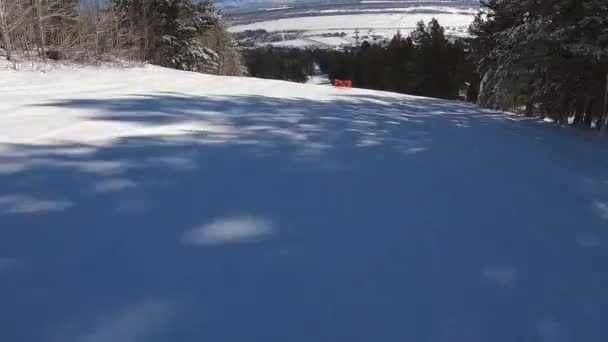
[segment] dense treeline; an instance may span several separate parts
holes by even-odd
[[[224,28],[221,18],[210,1],[180,0],[110,0],[106,1],[84,0],[0,0],[0,42],[9,61],[27,58],[56,59],[88,62],[104,60],[124,60],[147,61],[154,64],[186,70],[232,75],[241,74],[243,69],[239,53],[231,37]]]
[[[459,91],[467,88],[466,84],[472,84],[469,94],[473,102],[476,98],[476,87],[479,78],[467,52],[468,46],[465,40],[450,41],[446,38],[443,27],[434,19],[427,25],[423,22],[418,23],[417,28],[407,38],[397,33],[387,46],[373,45],[366,42],[357,47],[335,50],[310,50],[266,47],[250,50],[245,53],[245,60],[250,74],[255,77],[270,78],[304,82],[312,72],[315,62],[319,65],[320,69],[332,79],[352,80],[355,87],[389,91],[440,98],[452,99],[459,97]]]
[[[471,27],[472,40],[472,51],[482,76],[479,99],[479,104],[484,107],[521,111],[529,115],[538,115],[551,118],[560,123],[570,122],[587,127],[605,127],[608,116],[608,0],[488,0],[482,3],[482,10]]]
[[[249,74],[254,77],[285,80],[299,82],[305,82],[313,72],[315,61],[315,51],[293,48],[271,47],[264,47],[262,48],[246,50],[244,54],[245,61]]]
[[[409,94],[441,98],[457,98],[460,90],[464,89],[466,83],[474,83],[478,79],[474,66],[467,57],[467,46],[465,41],[461,40],[451,41],[446,38],[443,27],[434,19],[427,25],[423,22],[419,22],[416,29],[407,38],[398,33],[393,38],[388,46],[371,45],[365,41],[359,48],[342,51],[330,51],[320,52],[319,64],[322,70],[328,73],[331,79],[351,79],[355,87],[385,90]]]

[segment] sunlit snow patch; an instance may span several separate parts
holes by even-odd
[[[599,237],[589,233],[580,233],[576,235],[576,240],[579,245],[584,248],[596,248],[600,246],[600,241]]]
[[[593,212],[597,214],[602,220],[608,220],[608,204],[603,202],[595,201],[592,204],[592,208]]]
[[[9,195],[5,196],[0,196],[0,213],[3,212],[15,214],[29,214],[45,212],[53,212],[62,211],[71,206],[71,202],[56,200],[46,200],[34,198],[29,196],[15,195]]]
[[[509,266],[493,266],[482,269],[481,276],[483,282],[495,285],[501,287],[507,287],[511,288],[517,286],[518,274],[517,270],[513,267]]]
[[[115,178],[111,179],[103,180],[95,185],[95,191],[99,193],[105,193],[118,192],[130,188],[135,187],[136,183],[132,180],[120,178]]]
[[[64,328],[60,328],[54,341],[110,342],[125,342],[146,341],[164,333],[170,326],[172,320],[176,314],[177,308],[176,304],[168,301],[156,299],[147,299],[133,304],[127,305],[117,310],[105,313],[101,310],[102,314],[92,319],[87,315],[83,315],[67,322]]]
[[[244,217],[222,218],[201,226],[197,227],[185,232],[182,237],[182,243],[189,245],[209,245],[256,240],[266,236],[274,232],[273,224],[268,220],[260,218],[244,216]]]

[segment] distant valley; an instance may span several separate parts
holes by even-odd
[[[427,22],[436,17],[445,28],[447,36],[458,37],[466,36],[470,25],[479,7],[479,0],[409,1],[379,0],[345,1],[232,1],[218,2],[230,24],[229,30],[234,33],[241,46],[250,47],[269,45],[278,46],[330,48],[357,45],[365,41],[372,43],[385,43],[398,31],[407,34],[412,31],[420,20]]]

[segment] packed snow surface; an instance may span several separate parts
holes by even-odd
[[[606,261],[608,257],[608,163],[605,137],[488,111],[462,103],[372,91],[254,79],[219,77],[147,67],[121,70],[84,68],[37,72],[0,72],[0,341],[140,342],[145,341],[265,341],[269,342],[402,341],[506,342],[521,341],[605,341],[608,337],[604,319],[608,305]]]

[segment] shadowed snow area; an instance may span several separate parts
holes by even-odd
[[[223,78],[149,67],[129,70],[91,69],[54,71],[46,73],[4,72],[0,77],[0,341],[121,341],[270,341],[313,342],[360,341],[498,342],[529,341],[552,342],[607,341],[608,292],[608,164],[605,137],[477,109],[467,104],[370,91],[241,78]]]

